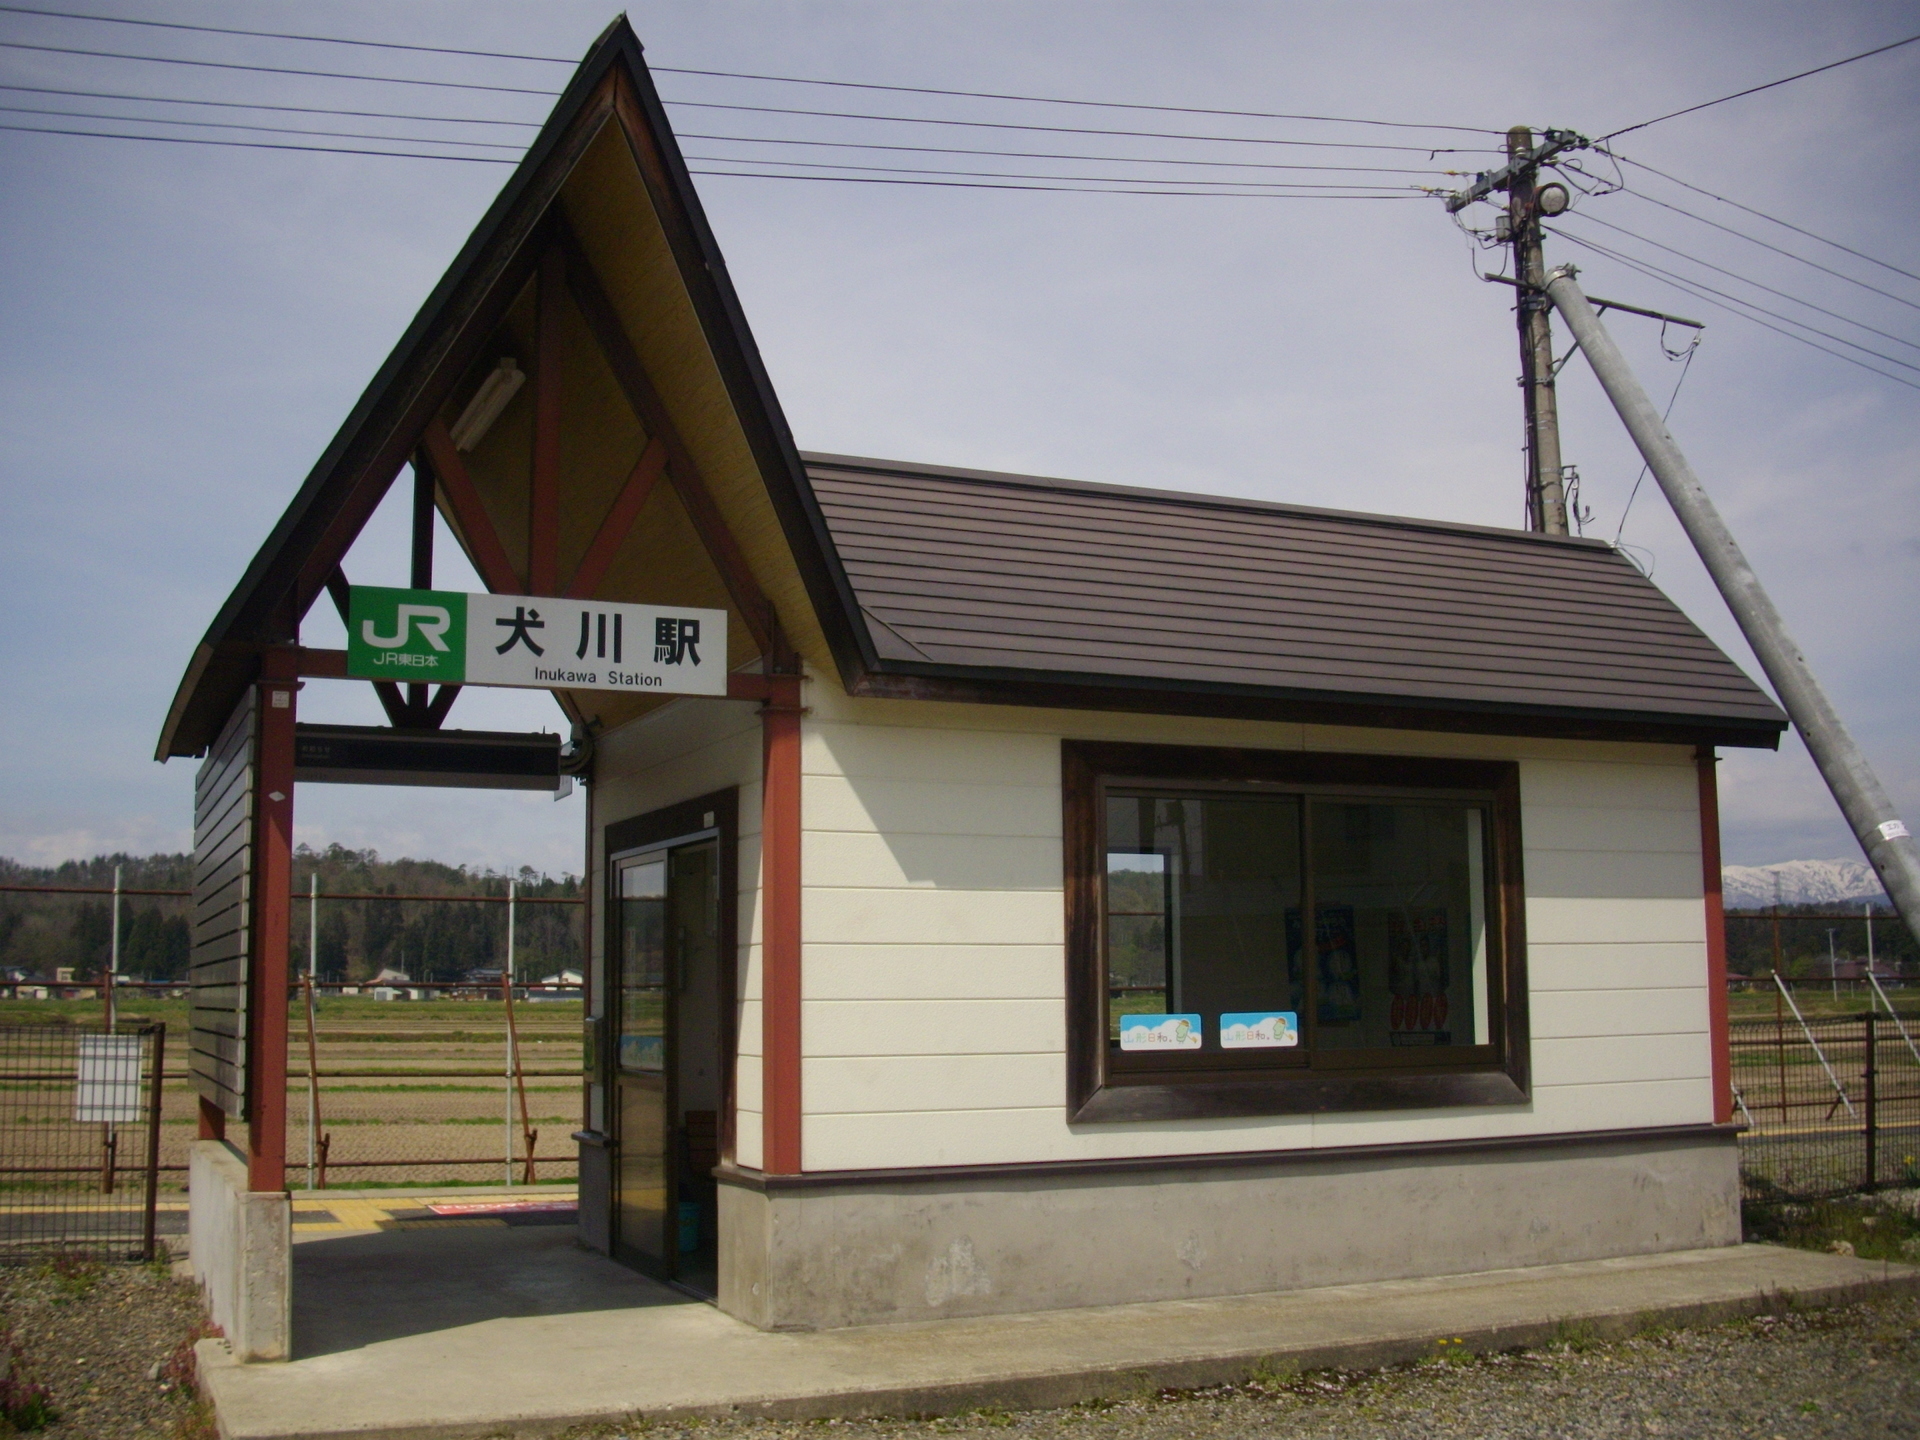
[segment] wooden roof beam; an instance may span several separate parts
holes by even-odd
[[[655,437],[649,441],[609,509],[565,592],[568,598],[585,599],[593,596],[651,494],[667,463],[667,446]]]
[[[761,589],[658,392],[654,388],[598,276],[570,228],[556,214],[555,233],[566,260],[566,274],[574,299],[628,402],[647,433],[666,447],[666,472],[731,597],[759,647],[777,666],[784,667],[790,654],[775,611]]]
[[[526,593],[467,468],[445,424],[436,415],[427,425],[420,436],[470,557],[489,591],[506,594]]]

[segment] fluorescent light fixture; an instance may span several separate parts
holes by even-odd
[[[457,449],[464,452],[473,450],[479,444],[500,414],[525,382],[526,376],[519,368],[514,357],[505,356],[488,376],[451,428],[450,433]]]

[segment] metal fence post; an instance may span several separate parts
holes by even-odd
[[[150,1262],[155,1258],[156,1242],[157,1193],[160,1149],[166,1027],[164,1022],[157,1022],[151,1030],[152,1077],[149,1103],[142,1258]]]
[[[1864,1120],[1866,1145],[1864,1187],[1869,1194],[1877,1188],[1877,1124],[1876,1043],[1877,1015],[1870,1010],[1864,1018],[1865,1034],[1865,1061],[1864,1065],[1865,1111]]]

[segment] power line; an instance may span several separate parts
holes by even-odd
[[[1276,119],[1493,135],[1501,132],[1487,128],[1363,118],[1079,99],[836,80],[681,67],[651,66],[653,72],[742,80],[1031,103],[1261,119]],[[398,51],[571,65],[579,63],[566,57],[411,44],[93,15],[0,3],[0,11],[30,15],[233,36],[331,44]]]
[[[511,165],[520,161],[504,157],[465,156],[289,144],[258,141],[223,140],[211,138],[129,134],[88,130],[71,130],[0,123],[0,131],[23,133],[222,147],[353,155]]]
[[[910,175],[956,176],[978,178],[1080,181],[1118,184],[1133,183],[1294,191],[1353,190],[1377,190],[1388,193],[1426,194],[1426,186],[1370,186],[1363,183],[1311,182],[1268,180],[1233,181],[1204,178],[1191,180],[1164,177],[1022,174],[935,169],[926,167],[891,167],[862,165],[843,162],[807,162],[794,160],[688,154],[685,160],[704,163],[772,165],[821,170],[845,170]]]
[[[332,107],[318,107],[130,94],[13,84],[0,84],[0,90],[74,98],[120,100],[144,103],[197,106],[336,116],[348,118],[372,118],[455,124],[504,126],[538,130],[542,122],[472,117],[433,116],[391,112],[373,112]]]
[[[6,4],[0,4],[0,12],[209,34],[333,44],[411,52],[576,65],[577,60],[560,57],[342,38],[160,21],[148,19],[88,14]]]
[[[1616,154],[1615,158],[1649,172],[1693,192],[1727,205],[1907,278],[1920,281],[1920,275],[1766,213],[1683,180],[1646,163]],[[1711,225],[1716,222],[1702,221]]]
[[[1136,165],[1145,164],[1191,167],[1418,176],[1444,176],[1458,173],[1432,167],[1381,166],[1244,160],[1210,160],[1184,157],[1105,155],[1072,152],[1032,152],[970,147],[950,147],[679,131],[676,138],[731,143],[1025,159],[1043,159]],[[0,84],[0,91],[71,98],[262,111],[280,113],[538,129],[539,122],[397,112],[376,112],[343,108],[225,101],[52,87]],[[181,123],[160,117],[115,116],[110,118],[160,124]],[[458,143],[435,138],[413,137],[426,143]]]
[[[1920,384],[1823,345],[1802,335],[1749,314],[1744,307],[1749,304],[1734,297],[1725,297],[1731,304],[1716,300],[1692,282],[1556,227],[1543,227],[1560,238],[1625,266],[1648,278],[1669,284],[1703,303],[1726,312],[1904,386],[1920,390]]]
[[[1583,214],[1581,218],[1588,223],[1598,224],[1630,239],[1653,246],[1679,258],[1705,267],[1788,301],[1911,348],[1920,349],[1920,343],[1890,332],[1884,331],[1839,312],[1831,310],[1797,296],[1770,286],[1722,266],[1685,252],[1589,214]]]
[[[1158,164],[1220,168],[1373,174],[1450,176],[1459,172],[1426,168],[1355,165],[1329,165],[1256,161],[1235,161],[1166,157],[1136,157],[1054,152],[1027,152],[959,147],[945,147],[763,136],[728,136],[676,130],[677,139],[898,152],[1012,158],[1107,162],[1121,164]]]
[[[182,119],[143,117],[57,110],[0,104],[0,112],[78,119],[223,129],[324,138],[347,138],[407,144],[423,143],[466,148],[487,148],[522,152],[526,147],[511,143],[470,141],[412,136],[370,135],[362,133]]]
[[[1138,188],[1092,188],[1062,185],[1023,185],[880,178],[702,170],[689,173],[704,176],[729,176],[733,178],[760,178],[810,182],[922,186],[952,188],[1180,197],[1285,200],[1365,200],[1386,201],[1423,199],[1421,194],[1257,194],[1217,191],[1181,191]]]
[[[1052,126],[943,118],[915,117],[694,101],[668,100],[670,105],[744,112],[867,120],[891,123],[927,124],[1046,133],[1109,135],[1133,138],[1159,138],[1215,143],[1281,145],[1298,147],[1377,150],[1429,154],[1479,153],[1480,149],[1316,140],[1289,139]],[[0,40],[0,48],[260,73],[537,96],[552,99],[558,92],[542,89],[403,77],[384,76],[90,50]]]
[[[1494,129],[1441,123],[1411,122],[1299,113],[1267,112],[1222,108],[1181,106],[1138,102],[1117,102],[886,84],[814,79],[684,67],[652,66],[653,71],[662,73],[941,96],[1069,106],[1243,118],[1349,124],[1402,129],[1446,131],[1479,135],[1496,135],[1503,133]]]
[[[666,104],[678,108],[703,108],[749,113],[776,114],[993,129],[1040,133],[1072,134],[1199,141],[1209,143],[1271,145],[1298,147],[1376,150],[1418,153],[1427,155],[1480,153],[1479,149],[1435,147],[1374,143],[1210,135],[1081,127],[1054,126],[948,118],[894,116],[865,113],[680,100],[667,100]]]
[[[1748,241],[1759,247],[1806,265],[1811,268],[1909,308],[1920,309],[1920,304],[1792,252],[1648,194],[1624,186],[1622,192],[1712,228]]]
[[[1920,40],[1920,33],[1880,47],[1817,67],[1662,115],[1609,133],[1601,138],[1602,142],[1666,121],[1815,75],[1900,48]]]
[[[325,78],[536,96],[552,100],[559,92],[552,90],[404,77],[379,76],[173,57],[111,52],[0,40],[0,48],[96,58],[103,58],[279,75]]]
[[[1881,352],[1788,315],[1775,311],[1743,297],[1728,294],[1692,277],[1679,277],[1663,271],[1642,258],[1641,262],[1671,278],[1682,279],[1706,293],[1745,307],[1886,362],[1920,373],[1920,365]],[[1562,230],[1554,231],[1596,250],[1602,249],[1593,242],[1575,237]],[[1617,253],[1610,258],[1622,258]]]
[[[1258,193],[1218,190],[1182,190],[1143,188],[1148,185],[1182,182],[1115,180],[1112,185],[1084,186],[1053,184],[999,184],[976,181],[946,181],[856,176],[798,175],[762,171],[690,170],[691,174],[706,177],[777,179],[858,184],[882,184],[1043,192],[1285,200],[1407,200],[1424,198],[1417,193]],[[437,154],[292,144],[55,128],[0,123],[0,131],[73,137],[268,150],[511,165],[521,163],[511,158]],[[706,163],[753,163],[735,161]]]

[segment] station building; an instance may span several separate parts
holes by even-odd
[[[765,1328],[811,1328],[1274,1290],[1733,1244],[1741,1237],[1725,1014],[1714,759],[1718,746],[1775,746],[1786,721],[1771,701],[1620,553],[1594,540],[797,450],[634,35],[622,20],[594,46],[530,151],[298,493],[192,659],[159,753],[201,757],[194,1066],[203,1106],[194,1177],[196,1260],[243,1356],[284,1356],[284,1086],[287,878],[295,781],[342,778],[333,746],[405,749],[421,767],[586,781],[590,927],[580,1240]],[[323,735],[297,721],[300,686],[345,679],[344,655],[301,646],[301,618],[341,590],[359,528],[408,469],[420,522],[410,578],[430,587],[432,517],[442,516],[494,594],[724,611],[725,684],[703,696],[556,688],[571,740],[516,762],[512,742],[447,726],[457,687],[385,685],[389,730]]]

